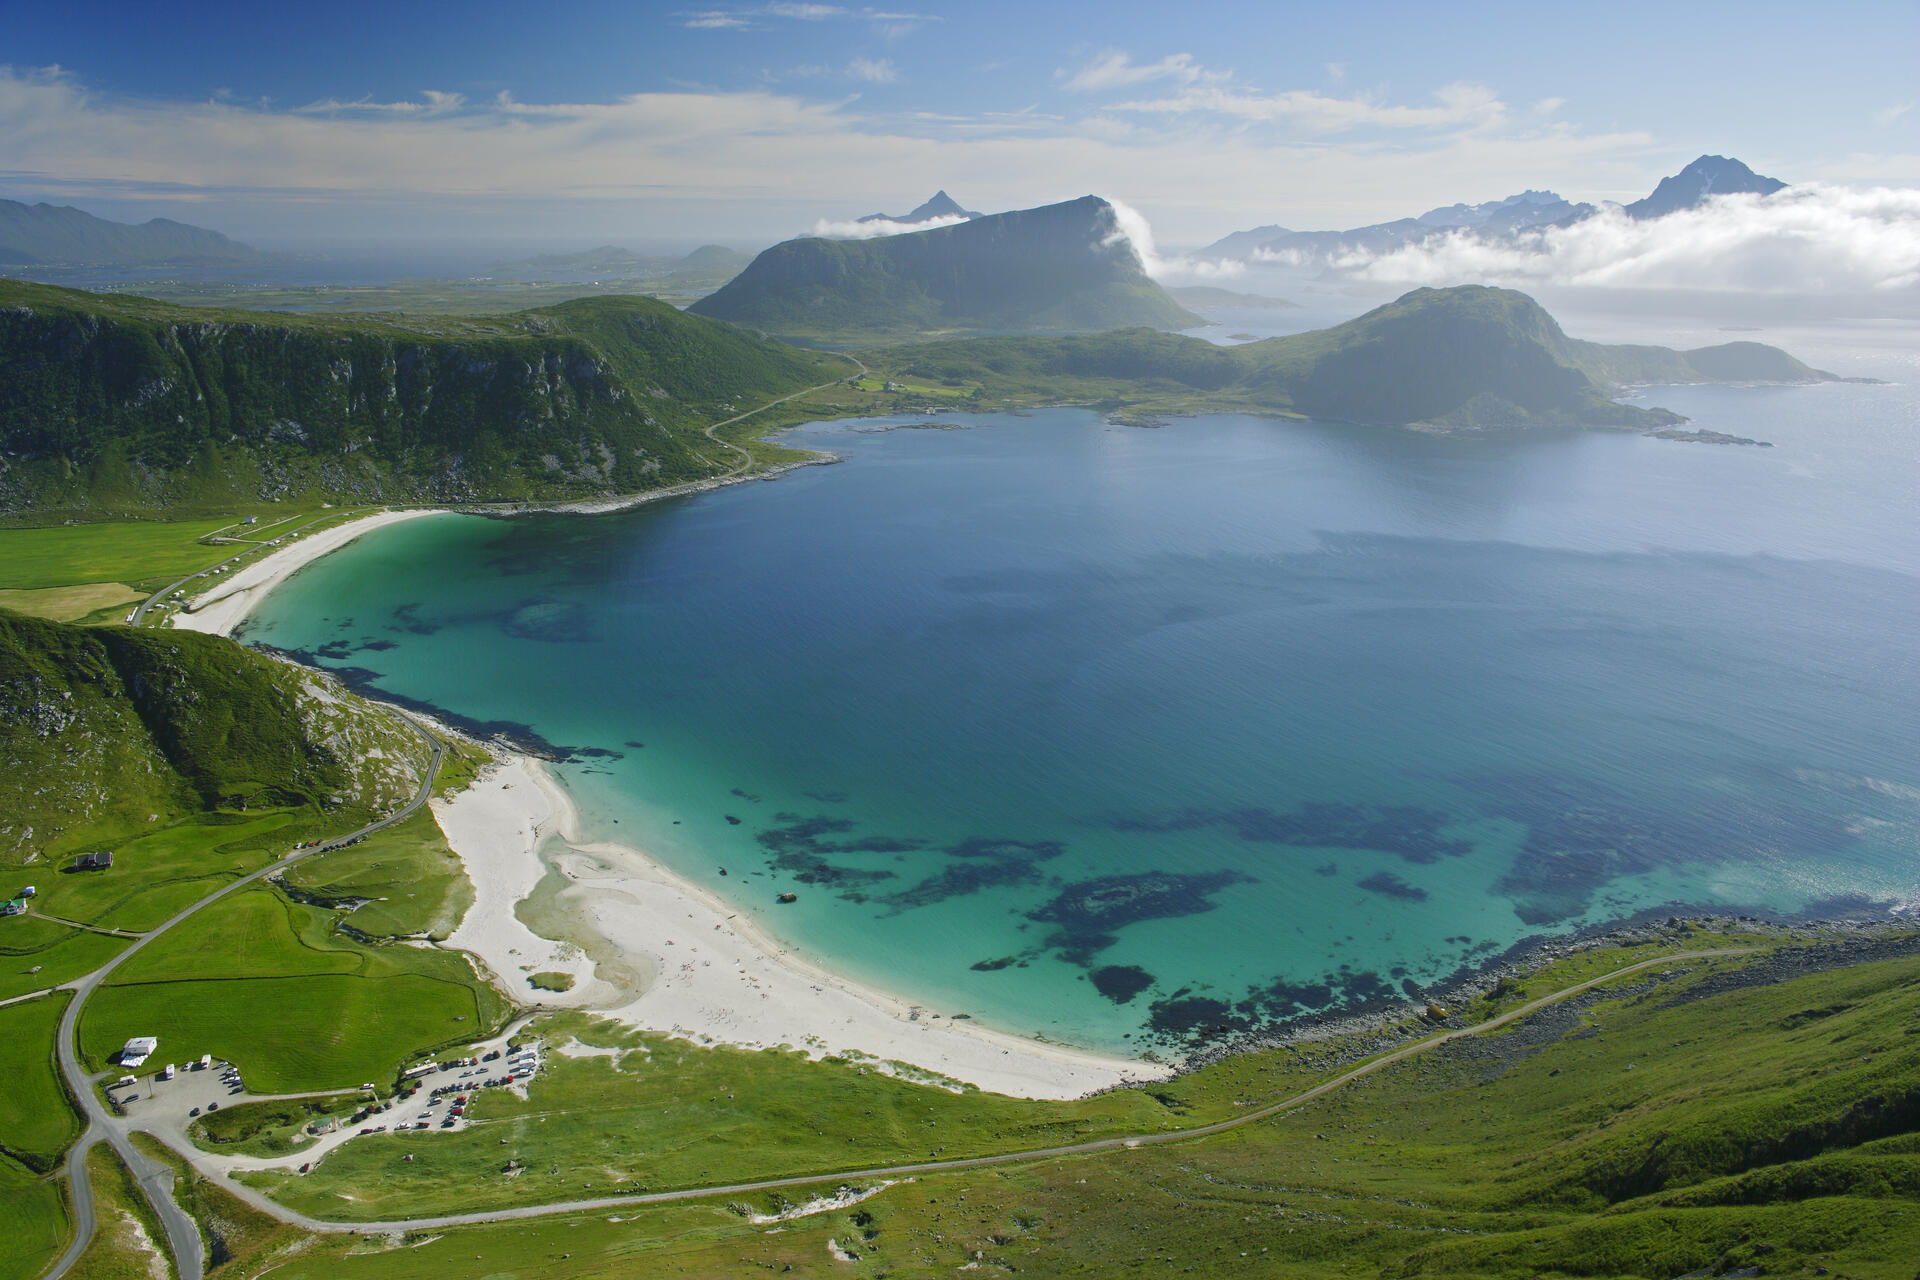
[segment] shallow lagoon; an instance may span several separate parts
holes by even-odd
[[[1775,449],[1710,447],[1607,434],[1493,443],[1223,416],[1124,429],[1077,410],[972,418],[823,424],[795,434],[849,462],[612,516],[423,520],[383,530],[301,573],[256,614],[246,638],[308,653],[385,691],[533,732],[572,754],[560,771],[600,835],[633,843],[730,896],[795,944],[863,980],[1011,1029],[1117,1050],[1419,988],[1520,939],[1683,903],[1788,913],[1848,900],[1906,901],[1920,878],[1920,663],[1920,530],[1915,398],[1905,387],[1667,388],[1650,397],[1710,428],[1775,441]]]

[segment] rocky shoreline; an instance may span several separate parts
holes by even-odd
[[[1319,1069],[1343,1068],[1437,1032],[1466,1028],[1476,1020],[1460,1012],[1466,1006],[1567,956],[1604,949],[1674,942],[1702,928],[1758,933],[1777,939],[1777,947],[1686,996],[1694,999],[1738,988],[1770,984],[1847,965],[1920,954],[1920,924],[1897,915],[1845,917],[1779,922],[1744,916],[1695,914],[1597,928],[1570,938],[1541,938],[1524,942],[1433,989],[1429,1002],[1398,1001],[1373,1008],[1297,1019],[1288,1024],[1223,1039],[1191,1050],[1179,1063],[1180,1075],[1243,1053],[1280,1049],[1304,1055],[1302,1060]],[[1590,1004],[1628,992],[1653,989],[1667,979],[1656,973],[1630,988],[1602,988],[1546,1009],[1519,1024],[1519,1030],[1485,1042],[1493,1047],[1468,1055],[1501,1061],[1531,1056],[1526,1029],[1543,1017],[1560,1024]],[[1690,954],[1679,950],[1670,957],[1675,966],[1687,966]]]

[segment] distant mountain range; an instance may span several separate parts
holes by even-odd
[[[1274,224],[1233,233],[1197,252],[1196,258],[1270,262],[1287,266],[1336,266],[1347,255],[1371,257],[1440,236],[1465,233],[1489,240],[1502,240],[1547,227],[1568,225],[1597,214],[1599,208],[1589,203],[1572,203],[1551,191],[1529,190],[1500,200],[1432,209],[1418,216],[1339,231],[1294,231]],[[1635,220],[1656,218],[1704,203],[1710,196],[1741,192],[1768,195],[1788,184],[1757,174],[1736,159],[1704,155],[1677,174],[1662,180],[1652,194],[1623,208]]]
[[[275,257],[229,238],[218,232],[159,217],[137,225],[104,220],[73,207],[0,200],[0,266],[71,267],[145,267],[231,265],[270,261]]]
[[[864,216],[858,219],[862,224],[881,221],[908,224],[920,223],[955,217],[971,219],[986,216],[978,212],[966,210],[950,197],[944,188],[906,215],[899,216],[877,213]]]
[[[1148,277],[1134,248],[1122,237],[1110,203],[1090,195],[1052,206],[971,218],[964,223],[870,240],[793,239],[766,250],[731,281],[689,310],[781,335],[808,338],[850,339],[961,332],[1062,332],[1135,327],[1178,329],[1202,324]]]

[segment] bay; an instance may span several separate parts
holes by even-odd
[[[597,837],[627,841],[726,895],[794,945],[861,980],[1011,1030],[1122,1052],[1421,990],[1526,938],[1692,906],[1783,914],[1909,902],[1920,874],[1920,674],[1911,639],[1920,629],[1920,415],[1909,387],[1836,384],[1802,388],[1661,388],[1646,394],[1707,428],[1773,441],[1773,449],[1698,446],[1611,433],[1483,441],[1225,416],[1126,429],[1079,410],[817,424],[791,434],[847,462],[613,515],[417,520],[377,532],[299,573],[251,618],[244,638],[302,652],[380,691],[533,732],[569,754],[559,770]]]

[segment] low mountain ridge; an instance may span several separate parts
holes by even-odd
[[[769,398],[826,380],[817,357],[637,296],[587,298],[509,316],[471,319],[315,316],[178,307],[146,299],[0,281],[0,511],[63,509],[93,514],[253,503],[297,495],[354,501],[584,498],[645,490],[711,477],[730,468],[699,432],[741,398]]]
[[[43,266],[99,266],[132,267],[234,265],[268,260],[272,256],[211,230],[159,217],[140,224],[127,224],[100,218],[73,207],[0,200],[0,264]]]
[[[1103,402],[1130,415],[1244,409],[1355,423],[1419,427],[1446,432],[1583,428],[1653,430],[1686,421],[1667,410],[1624,405],[1610,398],[1622,385],[1641,383],[1748,381],[1814,382],[1832,378],[1763,343],[1738,343],[1686,352],[1651,346],[1612,346],[1570,339],[1539,303],[1521,292],[1477,286],[1418,289],[1339,326],[1227,348],[1190,337],[1135,330],[1079,337],[986,338],[880,350],[868,362],[901,376],[951,384],[977,383],[989,395],[1015,396],[1025,387],[1056,398]]]
[[[981,217],[960,224],[872,240],[795,239],[768,248],[726,286],[689,307],[689,311],[783,335],[860,338],[957,331],[1084,331],[1136,326],[1175,330],[1202,322],[1178,305],[1145,272],[1132,246],[1122,237],[1111,205],[1095,196],[1054,205]]]

